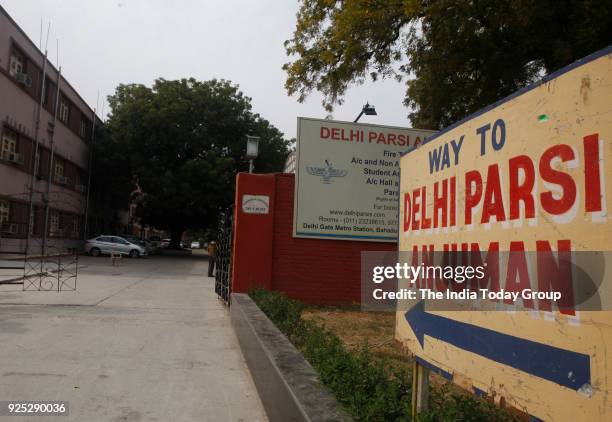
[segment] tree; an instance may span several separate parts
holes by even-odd
[[[92,145],[93,157],[91,176],[89,215],[86,237],[117,231],[120,224],[120,218],[119,211],[127,208],[130,194],[134,189],[133,179],[129,169],[129,161],[125,155],[121,143],[111,137],[108,128],[101,122],[97,122],[95,129],[94,141]]]
[[[323,106],[330,112],[335,104],[341,104],[343,95],[351,84],[391,77],[408,82],[404,104],[412,109],[408,116],[416,127],[436,129],[446,126],[534,81],[544,74],[557,69],[612,43],[612,10],[604,0],[579,1],[527,0],[356,0],[350,1],[302,0],[293,37],[285,42],[286,52],[293,60],[282,67],[287,72],[286,89],[290,95],[297,94],[300,102],[314,89],[324,94]]]
[[[120,85],[109,99],[112,112],[108,124],[112,137],[121,144],[130,170],[144,194],[136,211],[143,223],[170,231],[172,239],[171,247],[178,247],[183,232],[187,229],[210,229],[216,226],[219,211],[233,202],[235,174],[248,169],[248,161],[245,157],[247,134],[260,137],[260,153],[254,164],[258,172],[281,171],[287,152],[287,143],[280,132],[267,121],[251,111],[251,100],[228,81],[216,80],[200,82],[192,78],[171,81],[158,78],[151,88],[141,85]]]

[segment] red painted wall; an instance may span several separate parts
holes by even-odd
[[[362,251],[394,251],[398,246],[394,243],[367,242],[295,238],[292,236],[293,226],[294,186],[295,180],[293,174],[280,174],[258,175],[240,174],[237,179],[236,200],[236,217],[235,221],[232,292],[245,292],[256,285],[269,289],[283,292],[290,297],[314,304],[343,304],[360,302],[360,255]],[[253,218],[262,216],[247,215],[241,212],[241,196],[245,194],[269,194],[271,198],[270,214],[263,218]],[[254,249],[246,246],[258,240],[262,243],[261,248]]]
[[[275,174],[256,175],[247,173],[239,173],[236,178],[236,186],[232,254],[232,292],[245,292],[255,287],[271,288],[272,270],[272,256],[274,213]],[[255,195],[265,195],[270,197],[270,212],[266,214],[247,214],[242,211],[242,198],[244,194]]]

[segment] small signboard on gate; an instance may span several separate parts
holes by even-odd
[[[269,207],[270,197],[266,195],[249,195],[245,194],[242,198],[242,211],[247,214],[269,214]]]

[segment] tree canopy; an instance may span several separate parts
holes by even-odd
[[[295,32],[285,43],[286,52],[292,61],[284,65],[287,92],[302,101],[315,89],[324,95],[323,105],[329,112],[340,103],[349,85],[363,83],[366,79],[393,78],[406,81],[406,94],[404,102],[411,110],[408,116],[415,127],[437,129],[448,125],[536,80],[544,74],[557,69],[612,43],[612,8],[603,0],[383,0],[301,0]]]
[[[238,87],[224,80],[197,81],[193,79],[169,80],[157,79],[151,88],[140,84],[120,85],[109,99],[111,114],[107,125],[112,138],[111,145],[119,145],[124,156],[123,162],[144,193],[137,211],[143,223],[170,231],[175,246],[186,229],[207,229],[216,226],[219,210],[233,202],[235,174],[249,169],[246,157],[246,135],[260,136],[259,156],[255,161],[256,172],[282,171],[287,154],[288,143],[280,132],[267,121],[251,111],[251,99],[239,91]]]

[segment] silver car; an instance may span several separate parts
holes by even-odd
[[[146,250],[148,255],[153,255],[156,251],[151,242],[147,240],[144,240],[137,236],[133,235],[122,235],[124,236],[119,236],[122,238],[133,244],[136,244],[145,247]]]
[[[117,254],[126,255],[132,258],[136,258],[147,255],[146,247],[139,244],[131,242],[122,237],[103,235],[87,240],[85,244],[85,251],[92,256],[98,256],[102,254],[106,254],[110,255],[112,253]]]

